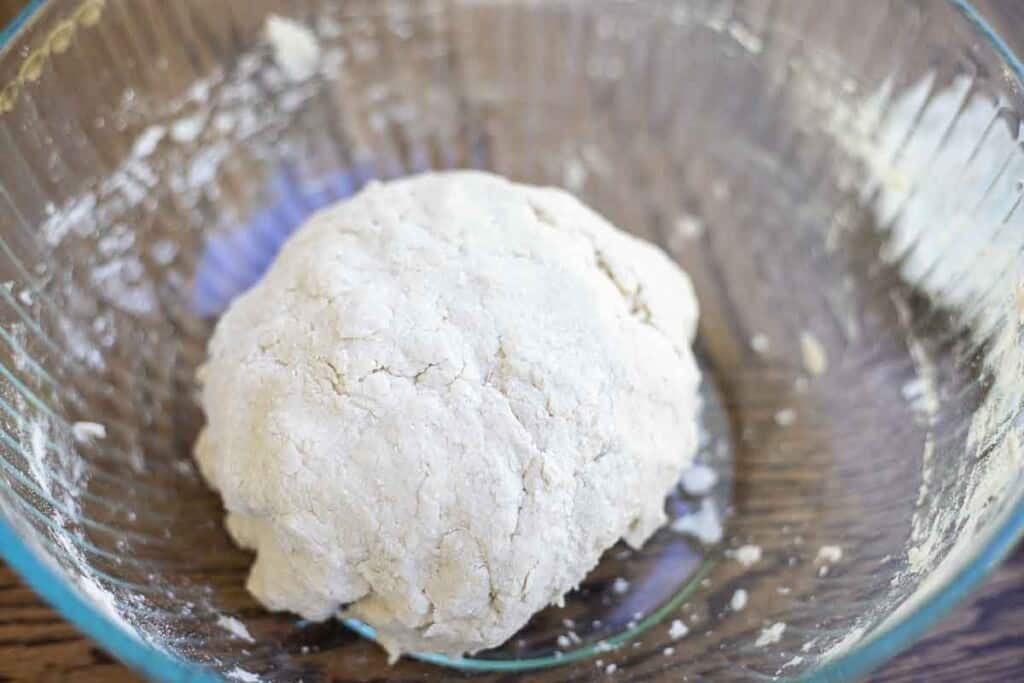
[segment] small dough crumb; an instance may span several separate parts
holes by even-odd
[[[630,585],[629,581],[621,577],[619,577],[614,580],[612,588],[614,593],[621,595],[626,593],[629,591]]]
[[[774,416],[774,419],[777,425],[781,427],[786,427],[790,426],[795,422],[796,416],[795,410],[791,408],[785,408],[777,411]]]
[[[689,628],[681,620],[677,619],[671,623],[668,634],[671,639],[676,640],[680,640],[689,634]]]
[[[800,335],[800,347],[803,358],[803,363],[806,370],[811,376],[819,376],[825,373],[828,368],[828,360],[827,353],[824,346],[814,334],[808,331],[803,331]]]
[[[752,350],[761,355],[766,354],[770,348],[770,339],[764,334],[758,333],[751,336],[750,345]]]
[[[703,496],[708,494],[718,482],[718,475],[712,468],[702,464],[696,464],[683,471],[680,482],[685,492],[692,496]]]
[[[272,14],[267,17],[263,34],[272,47],[275,61],[288,79],[294,82],[305,81],[314,75],[318,66],[321,50],[316,36],[311,29],[292,19]]]
[[[88,443],[106,438],[107,434],[105,425],[99,423],[86,421],[79,421],[72,424],[72,435],[77,442],[82,443]]]
[[[833,564],[839,562],[843,556],[843,552],[841,547],[837,545],[826,545],[819,548],[816,558],[816,562],[821,563],[829,563]]]
[[[726,555],[734,559],[745,567],[749,567],[758,562],[762,559],[762,550],[760,546],[747,544],[733,550],[726,551]]]
[[[174,122],[171,127],[171,138],[176,142],[180,144],[185,144],[194,141],[202,133],[208,117],[205,113],[195,115],[181,118]]]
[[[695,538],[703,544],[710,545],[718,543],[722,540],[724,532],[719,514],[713,500],[709,498],[705,498],[700,501],[700,506],[696,512],[682,516],[673,521],[670,527],[672,531]]]
[[[247,628],[242,622],[235,618],[224,615],[220,615],[217,620],[217,625],[227,632],[240,639],[250,642],[255,642],[254,638],[252,637]]]
[[[748,600],[748,595],[746,590],[742,589],[737,589],[734,593],[730,601],[730,608],[735,612],[743,610],[747,604]]]
[[[777,622],[776,623],[762,630],[754,644],[757,647],[762,647],[780,642],[787,626],[784,622]]]
[[[678,219],[676,226],[676,230],[684,239],[691,240],[696,240],[703,236],[705,229],[704,225],[697,217],[687,214],[685,214]]]

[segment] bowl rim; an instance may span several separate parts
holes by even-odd
[[[798,676],[797,681],[847,681],[861,677],[910,646],[972,592],[1016,547],[1024,537],[1024,492],[1018,492],[1017,500],[995,529],[964,566],[924,598],[916,608],[872,632],[848,651]],[[45,601],[87,636],[93,639],[121,661],[153,679],[178,683],[211,683],[224,680],[219,674],[199,664],[191,663],[140,639],[120,626],[102,610],[71,589],[65,578],[55,565],[36,554],[30,542],[23,540],[9,523],[0,515],[0,557]],[[1024,89],[1024,63],[969,0],[947,0],[1009,67],[1018,84]],[[0,56],[13,40],[52,0],[30,0],[7,26],[0,26]]]

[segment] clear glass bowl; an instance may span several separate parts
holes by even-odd
[[[980,13],[964,2],[639,1],[329,0],[57,0],[34,3],[0,38],[0,525],[2,556],[69,619],[140,671],[164,680],[462,679],[461,668],[496,677],[537,668],[536,680],[578,679],[596,672],[665,679],[854,678],[907,645],[976,584],[1022,534],[1024,511],[1019,419],[1024,373],[1019,331],[1024,305],[1024,159],[1019,142],[1022,66]],[[450,167],[480,167],[531,183],[563,185],[621,225],[661,245],[691,272],[703,307],[699,347],[707,375],[704,458],[723,475],[713,495],[727,515],[724,542],[706,547],[666,528],[639,554],[615,548],[562,610],[545,610],[506,647],[458,662],[426,655],[389,667],[361,624],[313,624],[262,610],[243,589],[250,557],[232,546],[221,527],[219,501],[197,477],[189,452],[202,418],[196,408],[194,374],[217,311],[257,278],[285,236],[319,205],[350,194],[369,179]],[[270,11],[291,17],[316,33],[312,63],[294,62],[303,45],[269,44],[263,29]],[[701,504],[680,494],[668,506],[677,518]]]

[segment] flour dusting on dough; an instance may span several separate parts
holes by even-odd
[[[202,473],[224,499],[228,529],[238,544],[258,551],[246,586],[269,609],[294,611],[313,621],[344,614],[370,625],[393,656],[410,650],[460,654],[502,644],[544,605],[559,604],[619,538],[638,548],[666,521],[664,498],[696,455],[699,373],[690,347],[696,331],[697,306],[687,277],[657,248],[624,234],[563,191],[518,185],[484,173],[454,172],[419,176],[366,188],[363,192],[316,215],[290,238],[261,282],[235,301],[217,325],[202,374],[202,406],[209,420],[194,449]]]

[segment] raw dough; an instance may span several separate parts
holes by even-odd
[[[547,604],[560,603],[619,538],[639,547],[665,521],[664,498],[696,451],[699,373],[690,349],[698,311],[689,280],[660,250],[623,233],[563,191],[522,186],[482,173],[458,171],[372,185],[356,197],[318,213],[289,240],[261,283],[234,302],[216,328],[202,373],[202,404],[209,421],[195,448],[203,474],[223,496],[229,531],[239,544],[257,551],[247,587],[265,606],[319,621],[343,612],[376,627],[379,640],[393,655],[410,650],[460,654],[500,645]]]

